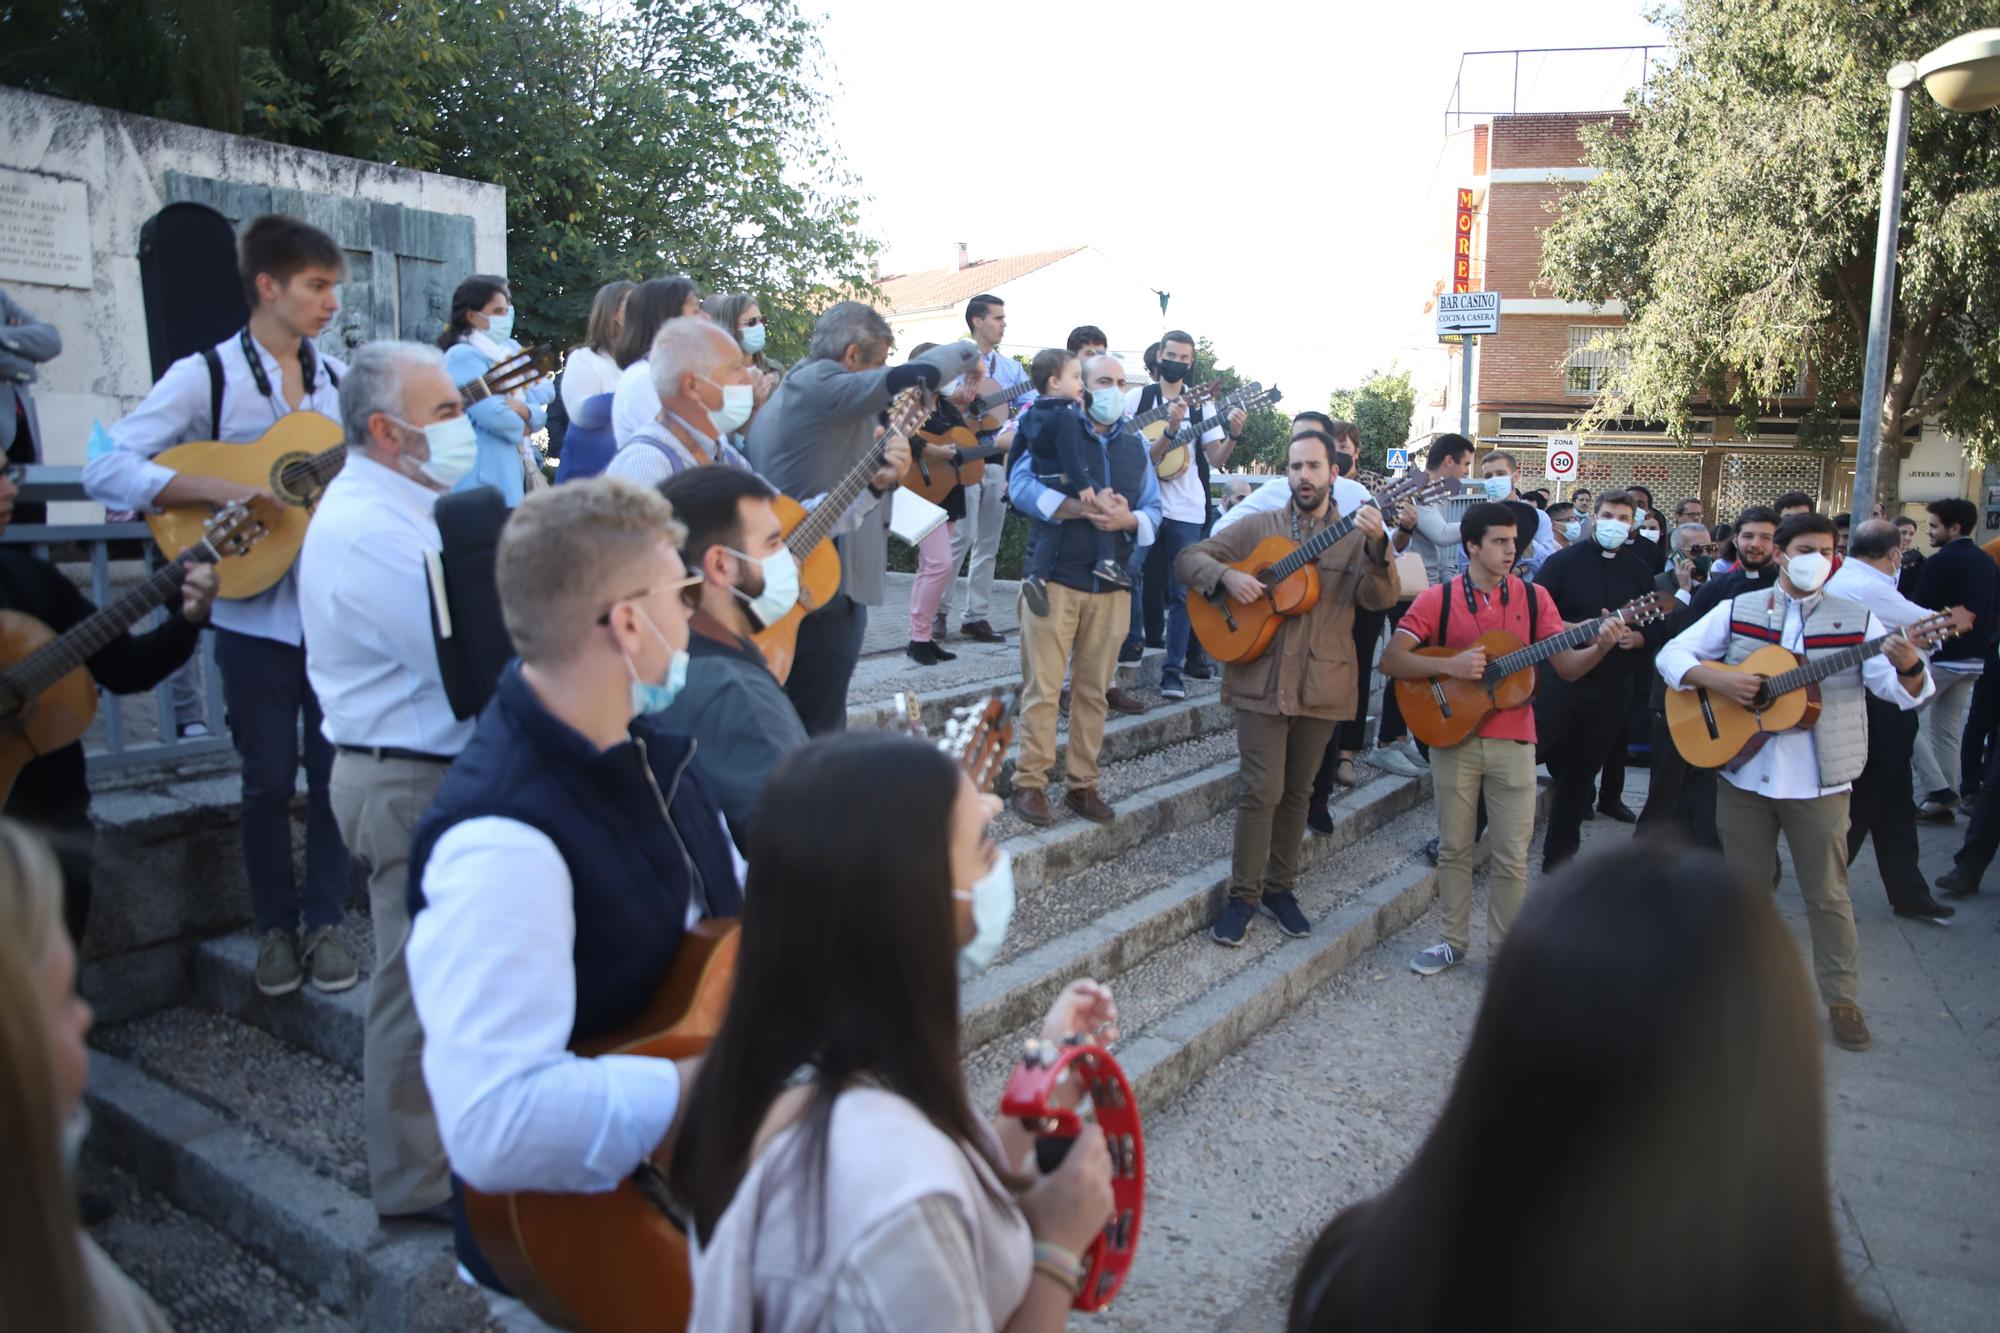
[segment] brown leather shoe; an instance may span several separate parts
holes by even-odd
[[[1149,705],[1135,696],[1114,686],[1106,689],[1105,698],[1108,707],[1117,712],[1130,715],[1142,714],[1148,711]]]
[[[1095,788],[1071,788],[1066,791],[1064,803],[1068,808],[1088,820],[1101,824],[1112,822],[1116,818],[1115,810],[1099,796]]]
[[[1837,1003],[1828,1006],[1829,1022],[1833,1037],[1837,1044],[1846,1049],[1858,1051],[1868,1049],[1871,1043],[1871,1037],[1861,1010],[1853,1003]]]
[[[1006,643],[1005,634],[995,630],[985,619],[964,622],[960,628],[961,635],[983,643],[995,644]]]
[[[1045,827],[1051,825],[1054,819],[1047,802],[1045,792],[1040,788],[1016,788],[1012,795],[1011,802],[1013,810],[1024,822],[1037,827]]]

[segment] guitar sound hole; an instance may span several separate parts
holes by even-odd
[[[270,475],[270,489],[282,502],[297,507],[309,507],[316,499],[325,486],[314,477],[311,468],[312,456],[303,452],[291,452],[281,456],[273,465]]]

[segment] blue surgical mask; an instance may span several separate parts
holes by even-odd
[[[701,377],[718,390],[722,398],[720,407],[708,410],[710,421],[719,434],[726,435],[734,433],[746,424],[755,411],[755,387],[749,384],[723,385]]]
[[[1104,387],[1091,391],[1089,408],[1092,419],[1102,425],[1110,426],[1123,418],[1125,407],[1125,397],[1123,391],[1115,387]]]
[[[994,866],[968,891],[954,891],[954,899],[971,902],[975,937],[960,950],[959,959],[961,979],[971,976],[990,965],[1004,940],[1015,904],[1015,887],[1011,855],[1005,848],[1000,848]]]
[[[789,550],[780,550],[760,559],[730,548],[723,548],[743,561],[760,564],[764,580],[764,589],[753,598],[736,588],[731,591],[745,602],[761,628],[768,628],[784,617],[798,603],[799,587],[797,567]]]
[[[1625,544],[1631,533],[1631,526],[1623,520],[1600,518],[1594,524],[1594,537],[1598,544],[1608,551],[1617,549]]]
[[[503,313],[487,315],[488,323],[485,333],[496,341],[506,341],[512,338],[518,307],[511,306]]]
[[[740,345],[746,353],[754,355],[762,352],[765,348],[767,335],[766,326],[760,323],[741,330]]]
[[[631,676],[630,695],[634,715],[645,716],[663,712],[670,707],[685,685],[689,659],[685,651],[673,649],[642,609],[639,614],[650,630],[670,652],[670,662],[665,679],[655,685],[641,680],[629,656],[622,653]]]
[[[1482,484],[1487,500],[1494,502],[1504,501],[1512,492],[1512,479],[1508,476],[1482,478]]]
[[[423,476],[449,490],[473,469],[477,453],[476,433],[471,418],[461,415],[418,427],[393,416],[389,418],[408,429],[421,430],[426,439],[429,457],[417,467]]]
[[[1570,520],[1564,524],[1564,535],[1566,540],[1572,542],[1580,540],[1582,529],[1582,524],[1580,520]]]

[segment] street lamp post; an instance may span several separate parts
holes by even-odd
[[[1921,79],[1934,100],[1950,111],[1974,112],[2000,105],[2000,29],[1986,29],[1957,37],[1915,62],[1898,63],[1885,76],[1891,99],[1858,435],[1855,483],[1850,510],[1859,522],[1871,514],[1879,462],[1889,336],[1896,269],[1912,85]]]

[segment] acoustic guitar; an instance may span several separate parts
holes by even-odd
[[[1668,690],[1665,697],[1667,721],[1675,747],[1693,767],[1738,769],[1748,762],[1774,734],[1808,730],[1817,722],[1821,709],[1818,681],[1857,667],[1887,649],[1893,633],[1808,662],[1776,643],[1759,649],[1737,665],[1713,661],[1701,664],[1718,670],[1757,676],[1763,683],[1753,704],[1746,706],[1702,688]],[[1972,628],[1976,618],[1963,607],[1952,607],[1897,631],[1917,646],[1931,647]]]
[[[76,742],[86,733],[96,714],[98,689],[85,664],[88,659],[152,611],[178,596],[188,570],[195,564],[213,564],[248,551],[265,535],[264,526],[248,506],[237,502],[218,510],[199,539],[134,589],[58,636],[32,615],[0,610],[0,809],[4,807],[23,768],[36,757]]]
[[[1241,408],[1248,413],[1282,400],[1282,392],[1276,388],[1264,390],[1259,382],[1251,382],[1217,400],[1215,417],[1203,418],[1198,405],[1190,410],[1189,416],[1175,433],[1173,442],[1155,465],[1156,476],[1163,481],[1172,480],[1187,470],[1192,462],[1199,439],[1213,426],[1221,424],[1234,409]],[[1152,436],[1148,438],[1149,447],[1158,436]]]
[[[1316,559],[1355,529],[1358,514],[1346,515],[1302,543],[1275,534],[1260,541],[1249,556],[1228,566],[1258,579],[1265,587],[1264,595],[1251,603],[1237,603],[1220,580],[1210,595],[1190,587],[1186,597],[1192,629],[1204,649],[1218,662],[1245,664],[1263,655],[1287,619],[1306,615],[1318,602],[1320,587]],[[1386,514],[1406,498],[1422,505],[1449,491],[1455,483],[1418,477],[1394,484],[1375,495],[1370,503]]]
[[[799,627],[806,615],[826,604],[838,591],[841,573],[838,553],[829,534],[868,484],[884,455],[879,447],[866,450],[810,513],[795,499],[780,494],[773,502],[786,544],[799,570],[799,602],[775,623],[752,635],[780,683],[788,679],[795,655]],[[919,387],[906,390],[889,406],[889,433],[907,435],[930,414],[929,399]]]
[[[346,450],[340,425],[317,411],[295,411],[286,414],[254,442],[190,442],[162,452],[154,461],[173,471],[266,489],[279,500],[279,512],[264,516],[268,536],[252,554],[219,567],[220,597],[235,600],[256,596],[277,583],[295,563],[312,512],[326,486],[345,464]],[[464,406],[529,386],[554,370],[554,354],[546,349],[526,349],[458,388]],[[171,506],[145,516],[149,528],[162,551],[177,551],[201,539],[213,515],[214,507],[203,502]]]
[[[975,387],[975,397],[961,412],[974,435],[992,435],[1000,430],[1018,414],[1020,399],[1034,397],[1034,389],[1029,381],[1024,380],[1012,386],[1005,386],[991,376],[985,376]]]
[[[969,429],[961,426],[942,432],[918,431],[912,441],[913,463],[903,482],[904,487],[934,504],[941,504],[955,486],[976,486],[982,481],[987,463],[1005,458],[1008,449],[998,445],[981,445]],[[924,444],[950,446],[955,452],[950,462],[925,459],[923,449]]]
[[[1671,594],[1660,592],[1638,597],[1611,614],[1579,623],[1533,645],[1524,646],[1518,637],[1506,631],[1492,631],[1463,647],[1422,646],[1410,650],[1420,656],[1450,658],[1475,646],[1484,649],[1488,663],[1479,681],[1443,676],[1394,680],[1397,699],[1412,733],[1429,747],[1453,747],[1472,735],[1487,716],[1498,710],[1525,705],[1533,699],[1538,681],[1535,666],[1563,652],[1591,644],[1607,621],[1630,627],[1655,622],[1671,614],[1678,604]],[[1524,585],[1533,596],[1533,585]]]
[[[465,1214],[481,1253],[509,1290],[549,1323],[592,1333],[671,1333],[684,1327],[691,1310],[692,1287],[686,1231],[667,1193],[662,1167],[649,1160],[611,1192],[584,1194],[540,1193],[486,1194],[464,1187]],[[617,1032],[575,1047],[579,1056],[612,1054],[683,1060],[708,1050],[726,1015],[741,942],[737,920],[709,919],[686,934],[665,977],[641,1016]],[[983,704],[956,709],[938,742],[985,791],[996,777],[1011,742],[1011,696],[997,694]],[[907,726],[921,736],[920,711],[914,696],[899,696],[895,707]]]

